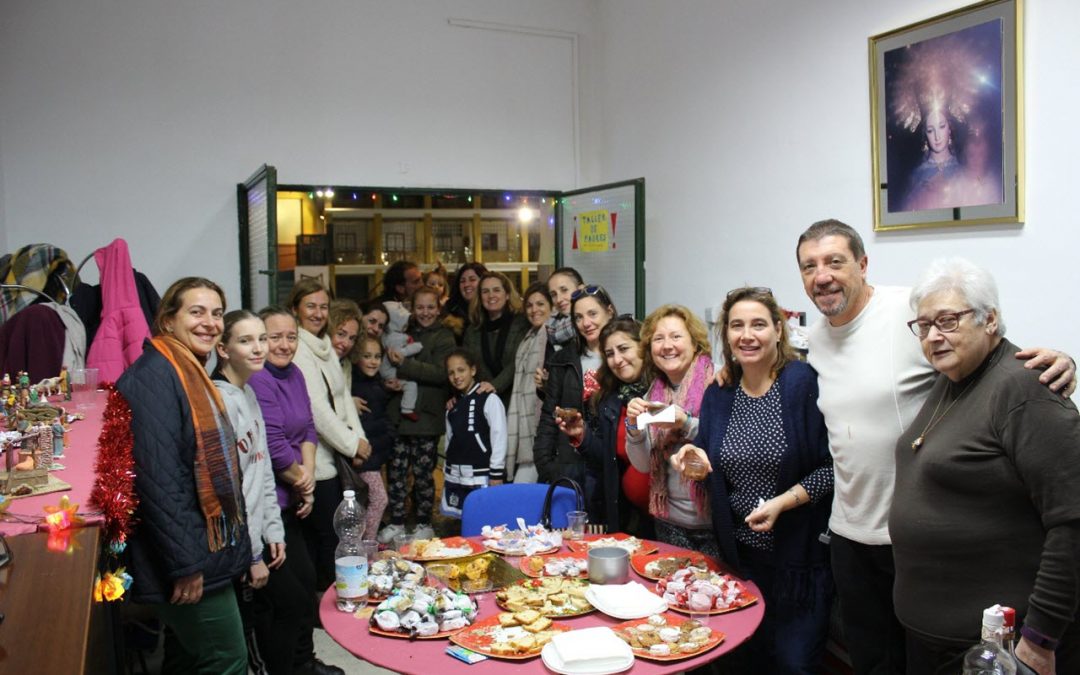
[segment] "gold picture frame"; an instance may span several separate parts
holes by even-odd
[[[876,231],[948,226],[1022,223],[1024,218],[1023,9],[1022,0],[992,0],[968,6],[869,38],[874,227]]]

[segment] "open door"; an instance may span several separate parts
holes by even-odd
[[[263,164],[246,182],[237,185],[240,247],[242,306],[255,311],[277,301],[277,180],[275,167]]]
[[[645,215],[645,179],[630,180],[560,193],[556,210],[556,266],[572,266],[580,272],[587,283],[602,285],[609,293],[619,312],[632,314],[640,320],[644,317],[645,301],[644,239]]]

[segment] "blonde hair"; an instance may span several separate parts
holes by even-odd
[[[694,347],[694,356],[710,353],[707,328],[704,323],[687,307],[677,304],[666,304],[651,312],[642,323],[641,334],[641,343],[645,364],[652,376],[662,376],[663,372],[658,369],[652,357],[651,348],[651,343],[658,324],[661,320],[670,317],[675,317],[681,319],[686,327]]]

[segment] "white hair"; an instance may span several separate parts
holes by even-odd
[[[919,303],[931,294],[953,290],[961,294],[974,311],[975,322],[981,325],[985,323],[990,312],[997,311],[997,327],[996,334],[1000,337],[1005,336],[1005,325],[999,303],[997,287],[993,277],[987,270],[964,258],[955,257],[935,259],[922,274],[910,294],[910,307],[917,311]]]

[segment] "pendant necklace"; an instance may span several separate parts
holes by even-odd
[[[996,360],[997,354],[985,368],[961,390],[959,394],[945,409],[939,417],[937,413],[945,399],[951,387],[951,384],[946,386],[931,416],[930,420],[924,428],[918,437],[913,440],[910,445],[913,451],[918,451],[922,446],[929,431],[941,421],[962,398],[971,387],[980,380],[984,373],[991,368]]]

